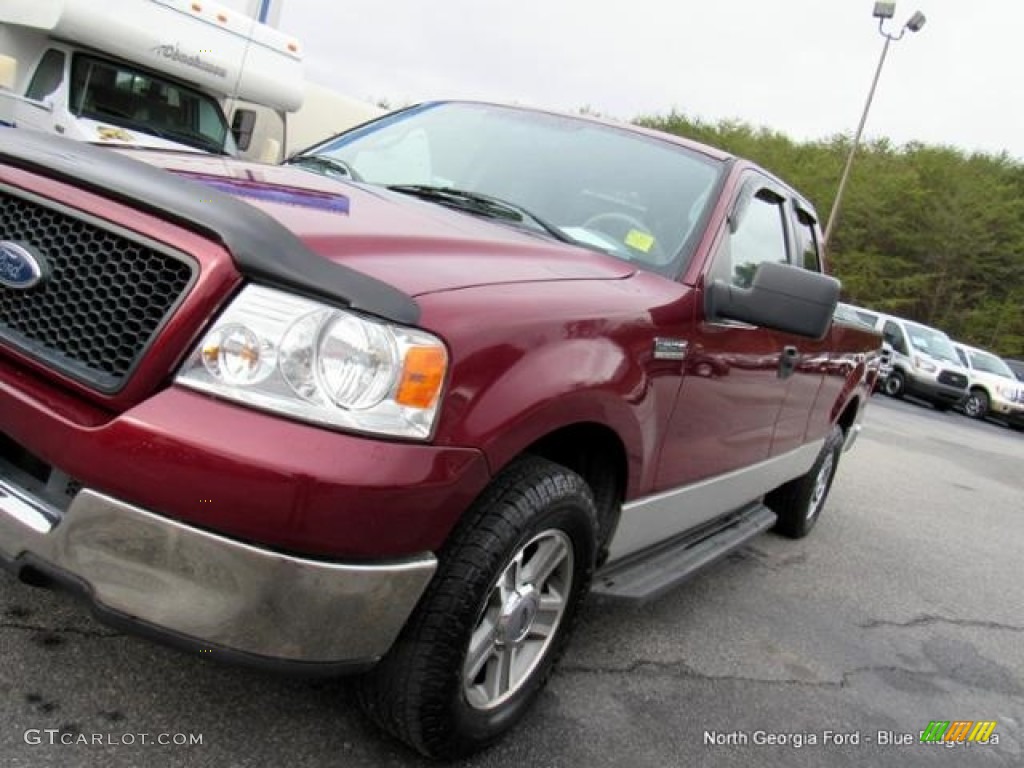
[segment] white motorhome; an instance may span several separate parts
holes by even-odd
[[[243,14],[205,0],[4,0],[0,4],[0,124],[51,132],[84,141],[235,154],[238,150],[224,108],[226,101],[240,99],[273,113],[285,114],[301,108],[305,90],[300,48],[296,40]],[[249,128],[250,137],[256,127],[241,109],[234,128]],[[246,154],[254,157],[274,154],[272,146],[252,146]]]

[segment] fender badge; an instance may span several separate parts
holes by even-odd
[[[18,290],[27,290],[41,283],[49,274],[48,265],[41,255],[29,244],[10,241],[0,241],[0,286]]]
[[[688,349],[688,341],[680,339],[661,337],[654,338],[654,359],[659,360],[685,360]]]

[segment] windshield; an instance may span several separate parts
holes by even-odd
[[[291,161],[318,172],[346,175],[361,182],[398,188],[400,192],[557,238],[607,253],[670,276],[678,275],[688,259],[723,164],[680,146],[619,127],[610,126],[583,119],[484,104],[444,103],[422,105],[377,120],[307,151]],[[503,215],[483,197],[515,206],[520,216]],[[310,162],[309,156],[318,156],[332,162]]]
[[[936,359],[962,365],[957,356],[951,341],[944,333],[924,326],[908,323],[907,329],[912,345],[915,349]]]
[[[184,144],[208,152],[227,152],[231,147],[227,123],[220,106],[213,98],[188,87],[133,68],[126,64],[116,63],[77,53],[73,58],[69,109],[77,116],[106,122]]]
[[[994,355],[978,350],[968,350],[971,366],[974,370],[990,373],[1012,379],[1015,379],[1014,373],[1004,361]]]

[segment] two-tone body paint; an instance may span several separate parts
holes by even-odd
[[[452,358],[439,422],[430,445],[383,440],[320,429],[182,390],[170,383],[182,358],[242,281],[223,248],[189,231],[105,198],[13,169],[0,170],[0,181],[104,219],[187,253],[199,262],[200,276],[177,316],[167,325],[127,387],[115,397],[101,397],[13,353],[0,358],[0,429],[37,455],[98,490],[186,522],[267,546],[330,557],[385,558],[440,548],[453,525],[494,474],[533,443],[563,426],[597,424],[617,435],[627,460],[627,502],[702,480],[822,435],[861,391],[838,358],[871,349],[872,335],[819,342],[802,363],[798,383],[767,384],[776,374],[780,340],[712,328],[703,319],[703,275],[729,211],[729,196],[740,178],[734,167],[691,260],[679,281],[639,270],[614,258],[386,192],[334,182],[296,169],[241,165],[214,158],[150,155],[151,160],[185,170],[346,195],[347,213],[263,200],[251,201],[296,233],[313,251],[395,285],[418,299],[422,326],[444,338]],[[653,355],[656,337],[679,338],[691,344],[687,360],[660,360]],[[693,362],[698,352],[707,355],[712,376],[703,376]],[[788,414],[786,431],[776,431],[780,415]]]

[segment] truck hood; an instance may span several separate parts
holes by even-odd
[[[236,196],[269,214],[299,237],[315,253],[383,281],[412,296],[484,285],[563,280],[602,280],[626,278],[636,271],[629,264],[595,251],[554,241],[543,234],[522,230],[374,186],[336,181],[296,167],[264,165],[211,156],[150,152],[130,152],[131,156],[164,168],[183,177]]]

